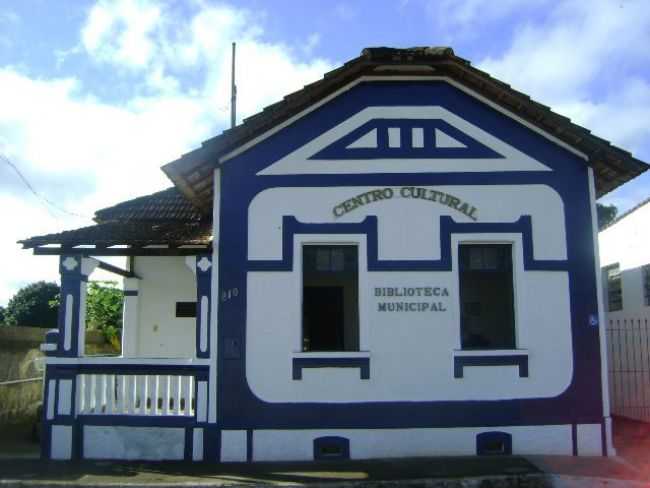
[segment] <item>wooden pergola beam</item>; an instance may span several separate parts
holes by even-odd
[[[140,279],[140,277],[136,275],[133,271],[125,270],[116,266],[110,264],[100,260],[97,260],[99,264],[98,265],[99,268],[112,273],[122,276],[126,278],[133,278]]]
[[[189,256],[202,254],[207,252],[211,252],[211,247],[189,248],[146,248],[142,247],[138,248],[91,248],[47,247],[34,247],[33,251],[35,255],[78,255],[86,257],[101,256],[114,256],[112,257],[126,256]]]

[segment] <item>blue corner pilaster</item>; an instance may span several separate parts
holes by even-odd
[[[211,291],[212,275],[212,256],[208,254],[201,254],[196,257],[197,306],[196,321],[196,354],[198,358],[210,358],[210,337],[211,305],[212,295]]]
[[[84,329],[79,326],[85,324],[85,307],[86,289],[88,277],[97,265],[97,260],[70,255],[68,256],[61,256],[59,269],[61,277],[60,302],[58,316],[58,334],[56,351],[49,351],[50,355],[62,357],[78,357],[83,354],[83,345]]]

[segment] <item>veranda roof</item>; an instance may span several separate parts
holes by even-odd
[[[50,234],[33,237],[20,241],[24,248],[34,248],[36,254],[61,254],[65,252],[80,252],[92,255],[163,255],[197,254],[197,250],[204,250],[211,247],[212,239],[212,222],[198,211],[177,189],[172,187],[166,190],[120,203],[120,204],[97,211],[95,215],[96,225]]]

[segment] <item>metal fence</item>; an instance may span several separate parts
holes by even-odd
[[[610,391],[611,409],[613,414],[650,423],[650,319],[645,318],[608,319],[607,330],[609,387]]]

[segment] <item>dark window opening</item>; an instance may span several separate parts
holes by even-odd
[[[359,351],[358,302],[358,254],[357,247],[352,245],[304,245],[303,250],[303,300],[302,304],[303,324],[303,351]]]
[[[509,244],[459,245],[461,322],[461,349],[512,349],[516,348],[515,331],[513,278],[512,263],[512,246]]]
[[[608,311],[619,311],[623,309],[622,289],[621,278],[621,273],[619,263],[605,267],[606,274],[607,290]]]
[[[196,317],[196,313],[197,303],[195,302],[176,302],[176,318],[191,318]]]
[[[646,307],[650,307],[650,264],[646,264],[643,268],[643,301]]]

